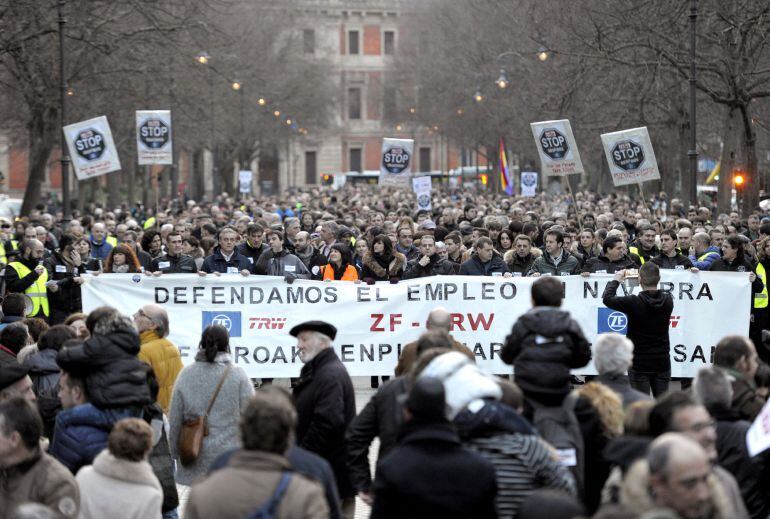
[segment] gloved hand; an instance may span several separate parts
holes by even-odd
[[[291,272],[287,272],[285,275],[284,279],[286,283],[291,284],[295,281],[296,277],[296,275],[295,274]]]

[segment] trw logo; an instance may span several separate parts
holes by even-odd
[[[286,318],[266,318],[250,317],[249,320],[250,324],[248,329],[254,329],[279,330],[284,328],[286,322]]]
[[[678,325],[681,319],[681,316],[677,316],[673,315],[670,318],[671,329],[672,328],[677,328]]]

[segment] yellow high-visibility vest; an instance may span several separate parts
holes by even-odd
[[[634,254],[638,256],[642,265],[646,262],[643,256],[639,253],[639,249],[636,247],[631,246],[633,247],[629,247],[629,252]]]
[[[107,236],[105,239],[105,241],[113,247],[113,248],[117,246],[118,242],[117,238],[113,236]]]
[[[7,263],[7,252],[5,248],[5,243],[0,239],[0,262]],[[18,243],[15,239],[10,241],[12,250],[14,251],[18,250]]]
[[[756,269],[756,275],[764,282],[764,287],[761,293],[755,294],[754,299],[754,308],[766,308],[768,305],[768,295],[767,278],[766,271],[762,263],[758,263]]]
[[[27,288],[24,292],[31,300],[33,305],[31,311],[26,315],[29,317],[38,315],[41,309],[43,314],[47,317],[49,316],[49,308],[46,287],[45,285],[48,279],[48,275],[47,270],[44,270],[34,283]],[[32,272],[27,266],[20,262],[15,261],[7,265],[17,272],[19,279],[22,279]]]

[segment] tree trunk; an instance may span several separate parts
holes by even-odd
[[[738,130],[737,126],[738,122],[736,116],[737,109],[733,107],[727,106],[725,116],[722,133],[723,142],[718,189],[718,213],[729,213],[731,209],[732,191],[732,183],[733,171],[736,161],[737,143],[736,135]]]
[[[135,193],[136,184],[138,180],[137,170],[138,166],[133,162],[130,167],[131,169],[131,173],[124,171],[127,188],[126,194],[126,198],[128,203],[129,211],[134,204],[136,202]]]
[[[760,175],[758,168],[758,161],[756,151],[756,135],[748,104],[739,107],[741,116],[743,129],[743,143],[745,162],[745,182],[739,193],[741,200],[740,209],[744,218],[748,217],[759,205]]]
[[[27,126],[29,142],[28,178],[21,210],[21,215],[28,215],[41,200],[41,189],[45,179],[46,170],[53,145],[56,140],[58,126],[56,123],[58,111],[52,107],[37,106],[32,108]]]
[[[124,179],[126,171],[122,170],[119,172],[115,172],[107,175],[107,195],[108,193],[107,208],[112,209],[120,205],[121,198],[120,191],[120,186],[125,183]]]

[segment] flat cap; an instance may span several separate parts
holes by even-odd
[[[323,321],[313,320],[301,323],[293,327],[290,331],[290,335],[297,337],[300,332],[305,331],[315,331],[327,336],[333,341],[336,337],[337,331],[336,327],[329,323]]]
[[[26,376],[28,373],[28,369],[17,363],[6,364],[0,365],[0,391],[9,387]]]

